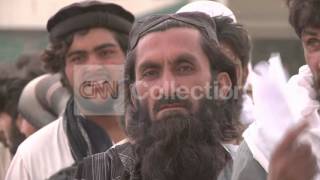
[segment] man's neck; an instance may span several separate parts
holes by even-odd
[[[86,118],[99,126],[104,129],[105,132],[109,135],[113,142],[113,143],[117,143],[127,137],[126,136],[119,123],[118,123],[121,117],[119,116],[87,116]]]

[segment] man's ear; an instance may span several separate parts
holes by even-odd
[[[136,84],[131,84],[129,85],[130,91],[130,95],[129,99],[130,97],[130,102],[132,106],[132,107],[135,111],[137,108],[137,91],[135,85]]]
[[[230,95],[228,95],[232,88],[232,82],[228,73],[224,72],[220,72],[219,74],[218,72],[217,78],[219,94],[219,98],[222,99],[224,99],[229,96]]]

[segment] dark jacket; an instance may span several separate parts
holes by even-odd
[[[109,149],[108,151],[102,153],[96,154],[90,157],[84,159],[84,160],[78,167],[75,179],[80,180],[140,180],[139,172],[138,168],[135,167],[136,163],[134,156],[133,146],[128,142],[123,144],[122,144]],[[218,180],[231,180],[232,165],[232,161],[230,161],[223,170],[220,174]]]
[[[267,178],[267,174],[265,170],[262,167],[254,158],[246,142],[244,141],[243,141],[240,146],[235,157],[233,167],[232,180],[266,180]]]

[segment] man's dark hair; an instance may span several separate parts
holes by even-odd
[[[7,106],[8,101],[11,101],[8,95],[10,89],[13,90],[10,88],[8,86],[10,81],[19,79],[19,74],[15,72],[17,72],[16,67],[11,64],[1,63],[0,66],[0,74],[1,72],[0,81],[0,112],[5,112],[9,114],[12,116],[15,114],[17,114],[12,111],[9,111],[13,113],[8,113],[8,108],[9,109],[12,109]],[[13,102],[16,99],[12,99]],[[19,94],[18,97],[16,98],[19,98]]]
[[[296,34],[301,38],[301,34],[306,27],[320,27],[320,0],[287,0],[287,4],[289,8],[289,22],[291,25],[295,30]]]
[[[1,109],[0,110],[1,112],[5,112],[10,115],[13,120],[16,120],[18,113],[17,107],[20,95],[23,89],[28,82],[28,79],[24,79],[19,77],[11,77],[9,78],[1,78],[0,81],[0,97],[1,101],[0,105]]]
[[[8,74],[12,67],[8,64],[4,63],[0,63],[0,70],[1,76],[0,81],[3,81],[3,79],[7,78]],[[5,104],[6,96],[2,96],[1,94],[3,94],[7,91],[5,87],[0,85],[0,112],[2,112],[5,108]]]
[[[15,64],[15,66],[20,73],[23,77],[28,79],[31,80],[45,73],[46,72],[43,61],[41,61],[40,54],[36,53],[32,53],[28,54],[23,54],[20,56],[18,58]]]
[[[226,42],[239,57],[241,62],[241,67],[246,68],[250,59],[251,46],[250,41],[247,30],[240,24],[236,23],[234,23],[233,19],[230,18],[225,16],[216,16],[218,17],[213,17],[217,27],[217,34],[219,42]]]
[[[134,102],[131,102],[132,98],[131,86],[135,81],[135,75],[136,49],[131,45],[135,46],[137,42],[138,43],[139,39],[149,33],[163,31],[173,28],[178,28],[183,27],[195,29],[199,31],[201,35],[200,43],[202,49],[209,60],[210,68],[212,77],[215,77],[217,73],[222,72],[227,72],[229,75],[232,82],[232,90],[236,86],[237,80],[235,70],[235,66],[230,59],[229,59],[223,54],[219,48],[217,40],[213,40],[214,38],[209,36],[207,30],[216,32],[214,21],[208,16],[202,13],[180,13],[172,16],[179,16],[188,19],[194,19],[192,20],[202,19],[210,25],[210,30],[202,28],[192,24],[174,19],[174,18],[166,20],[157,24],[149,29],[142,34],[144,35],[139,34],[140,29],[149,25],[161,16],[154,16],[148,17],[139,21],[134,24],[132,30],[130,34],[130,48],[127,54],[127,57],[125,65],[125,91],[126,95],[125,99],[128,100],[126,107],[129,113],[132,108]],[[241,99],[239,94],[238,98],[232,97],[225,101],[224,107],[229,107],[224,109],[227,120],[220,123],[221,139],[225,140],[229,140],[233,138],[237,138],[239,136],[238,131],[235,127],[239,125],[238,118],[239,114],[241,105],[240,106]],[[126,126],[126,131],[128,135],[134,138],[135,133],[130,130],[130,127]],[[131,115],[127,113],[128,114],[127,123],[129,124],[130,121],[135,119],[130,119]],[[140,36],[137,40],[136,36]],[[136,42],[131,42],[133,41],[138,41]]]

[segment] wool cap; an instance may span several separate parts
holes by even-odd
[[[120,6],[116,4],[112,3],[108,3],[96,1],[84,1],[71,4],[61,9],[54,15],[48,20],[47,26],[47,30],[49,34],[51,40],[59,39],[73,32],[83,29],[93,27],[105,27],[116,32],[127,34],[129,34],[132,24],[134,21],[134,17],[131,13]]]

